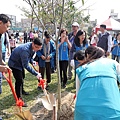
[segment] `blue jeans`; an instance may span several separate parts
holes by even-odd
[[[0,119],[1,120],[2,120],[1,116]]]
[[[2,92],[2,73],[0,71],[0,95]]]

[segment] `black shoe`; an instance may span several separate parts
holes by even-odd
[[[25,104],[21,107],[28,107],[27,103],[24,101],[22,97],[18,98],[18,99],[23,101],[24,103]]]
[[[51,73],[54,73],[54,70],[51,70]]]
[[[24,105],[21,107],[28,107],[27,103],[24,102]]]
[[[68,80],[71,80],[72,78],[73,77],[68,77]]]
[[[46,88],[46,90],[49,90],[49,85],[47,85]]]
[[[29,95],[29,93],[23,90],[22,93],[24,95]]]
[[[37,88],[38,90],[42,90],[42,89],[39,85]]]
[[[63,89],[66,88],[66,84],[63,84],[62,88],[63,86]]]

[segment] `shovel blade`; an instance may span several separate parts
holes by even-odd
[[[15,114],[18,118],[20,120],[33,120],[33,117],[31,113],[29,112],[31,111],[25,111],[23,112],[23,111]]]
[[[45,97],[47,96],[44,96],[41,98],[43,106],[48,110],[53,110],[54,99],[54,95],[52,94],[48,94],[48,97],[50,101],[47,101],[49,100]]]

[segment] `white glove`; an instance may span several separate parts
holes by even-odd
[[[70,62],[70,64],[74,70],[75,67],[75,64],[73,58]]]
[[[35,62],[34,60],[32,64],[34,65],[32,66],[34,66],[38,65],[37,64],[36,60]]]
[[[41,73],[38,73],[36,77],[38,77],[36,78],[40,80],[42,76],[41,77]]]

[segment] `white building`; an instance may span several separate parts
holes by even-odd
[[[10,18],[11,22],[11,27],[15,27],[16,25],[16,16],[7,14],[6,15]]]
[[[118,13],[114,13],[114,9],[112,9],[110,15],[112,18],[116,20],[117,18],[118,20]]]

